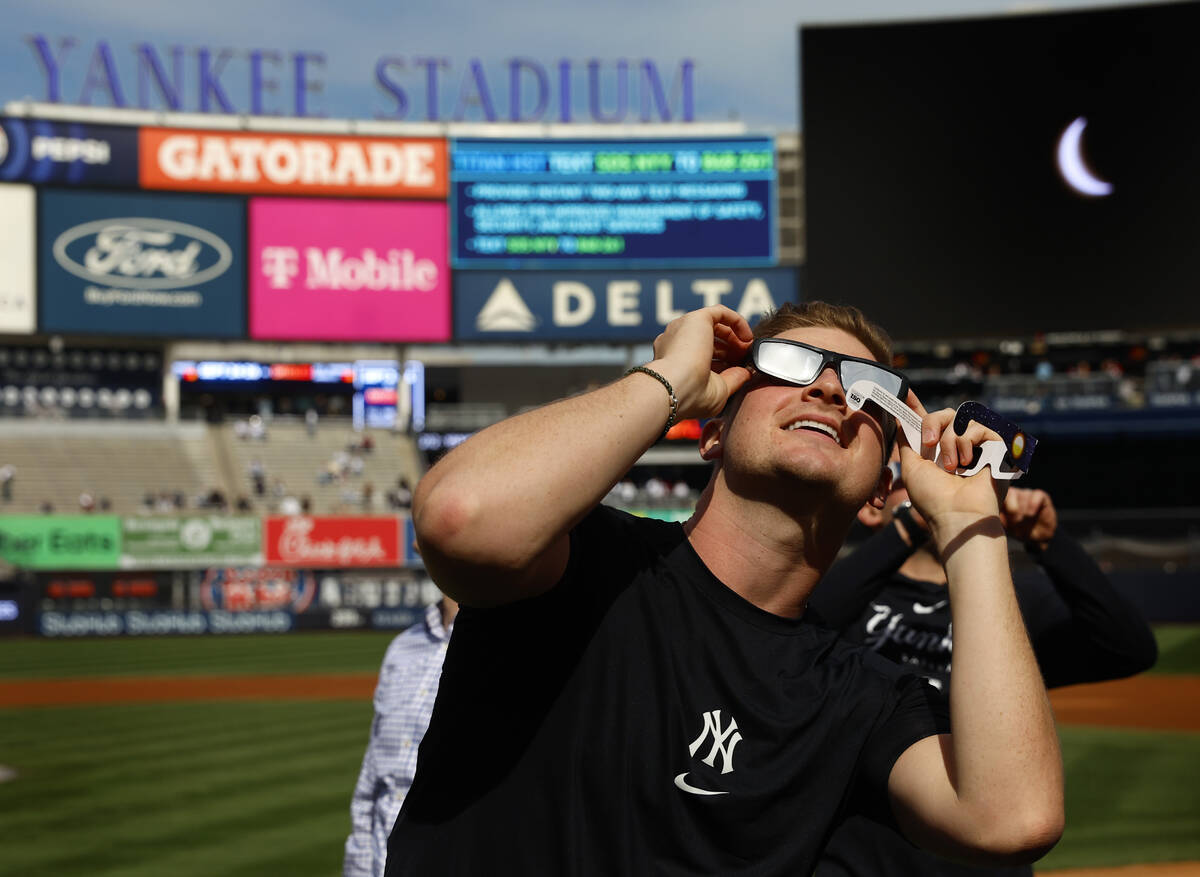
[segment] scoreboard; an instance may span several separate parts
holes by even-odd
[[[775,149],[769,138],[735,138],[715,140],[635,141],[521,141],[455,140],[451,158],[452,263],[457,268],[558,268],[614,266],[636,267],[765,266],[775,262]]]

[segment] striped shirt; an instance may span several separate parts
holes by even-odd
[[[375,714],[365,755],[351,803],[352,832],[346,840],[343,873],[344,877],[383,877],[388,838],[414,775],[419,745],[429,723],[450,631],[443,627],[440,602],[428,606],[423,619],[396,637],[389,646],[383,661],[374,697]]]

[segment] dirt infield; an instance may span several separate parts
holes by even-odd
[[[1200,731],[1200,675],[1158,675],[1144,674],[1127,679],[1055,689],[1051,693],[1051,700],[1057,720],[1062,724],[1105,726],[1161,730]]]
[[[102,677],[90,679],[0,681],[0,706],[12,707],[21,706],[85,705],[210,700],[341,699],[359,700],[372,698],[377,677],[374,673],[319,675],[145,676],[121,678]]]
[[[9,681],[0,682],[0,707],[218,700],[327,699],[370,699],[377,679],[374,673],[331,675],[279,675],[179,676]],[[1050,694],[1058,722],[1065,724],[1165,730],[1200,731],[1200,675],[1142,675],[1129,679],[1057,689]]]
[[[1200,877],[1200,862],[1181,862],[1177,863],[1143,864],[1113,867],[1055,870],[1049,871],[1037,870],[1038,875],[1044,874],[1048,877]]]

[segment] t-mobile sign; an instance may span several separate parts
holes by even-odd
[[[451,329],[447,217],[446,204],[429,202],[389,203],[351,201],[256,198],[250,201],[250,335],[261,339],[408,341],[448,341]]]

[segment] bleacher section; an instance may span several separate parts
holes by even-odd
[[[37,513],[47,501],[58,514],[80,512],[79,495],[89,493],[98,505],[103,497],[110,500],[113,512],[133,513],[139,510],[146,492],[181,491],[190,500],[203,491],[221,485],[204,423],[167,424],[162,422],[0,419],[0,463],[16,466],[11,499],[0,508],[6,514]]]
[[[414,486],[423,470],[414,441],[408,436],[383,430],[354,433],[349,418],[326,418],[321,421],[311,437],[302,421],[275,420],[268,426],[265,439],[238,438],[233,424],[222,426],[219,433],[223,448],[217,451],[228,455],[233,479],[231,497],[249,496],[257,511],[276,511],[280,502],[273,492],[276,481],[282,482],[287,494],[297,498],[310,496],[314,513],[380,513],[389,511],[384,495],[394,487],[401,476]],[[330,463],[340,452],[363,461],[361,474],[348,474],[320,484],[319,475],[330,472]],[[254,496],[250,467],[256,458],[262,463],[267,485],[267,497]],[[359,442],[363,435],[370,435],[375,447],[370,452],[350,453],[349,448]],[[374,499],[371,507],[365,507],[354,497],[361,497],[363,485],[370,483],[373,487]]]
[[[199,498],[215,489],[224,494],[231,507],[239,496],[250,498],[252,511],[266,514],[278,510],[279,498],[270,490],[278,478],[292,497],[310,496],[312,513],[388,512],[384,497],[402,475],[415,485],[422,470],[414,443],[410,437],[385,431],[369,431],[375,449],[361,455],[362,473],[321,485],[317,478],[338,452],[362,438],[351,430],[349,418],[325,418],[311,438],[302,422],[271,422],[264,440],[237,439],[233,424],[209,425],[200,422],[88,421],[2,418],[0,422],[0,464],[16,467],[9,501],[0,504],[1,514],[37,514],[47,502],[57,514],[80,512],[80,494],[89,493],[98,506],[106,498],[113,513],[134,514],[150,510],[144,502],[147,495],[182,494],[185,510],[195,510]],[[268,487],[266,497],[255,497],[248,466],[256,457],[262,463]],[[370,509],[349,500],[352,493],[361,498],[362,486],[369,481],[374,486],[375,502]]]

